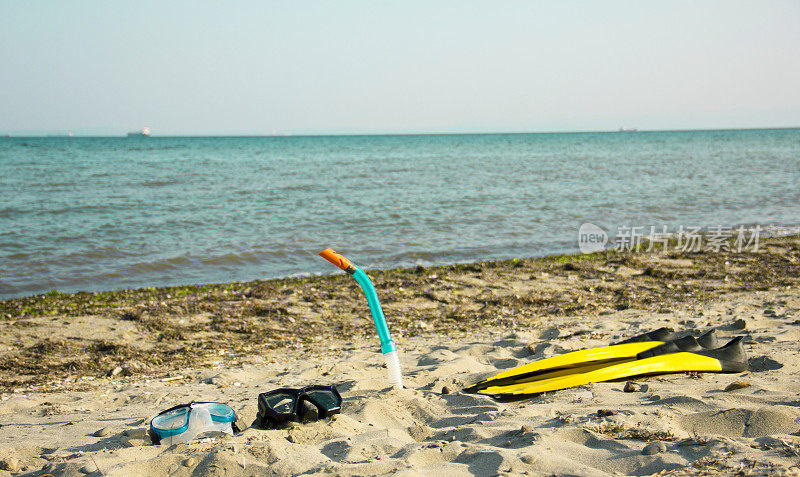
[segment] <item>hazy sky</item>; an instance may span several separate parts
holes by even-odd
[[[0,0],[0,133],[73,131],[86,134],[117,134],[149,125],[155,135],[189,134],[358,133],[601,130],[629,127],[660,129],[800,126],[800,1],[483,1],[240,1],[220,2],[22,1]]]

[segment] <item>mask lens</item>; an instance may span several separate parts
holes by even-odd
[[[325,410],[330,411],[341,406],[341,400],[332,390],[310,390],[306,392],[309,397],[325,408]]]
[[[294,395],[290,393],[277,393],[267,396],[265,400],[268,406],[275,412],[279,414],[290,414],[294,412]]]
[[[227,405],[220,403],[208,403],[203,405],[209,412],[213,421],[218,422],[231,422],[235,420],[235,414],[232,408]]]
[[[189,406],[176,409],[157,416],[152,420],[151,425],[156,431],[167,431],[165,432],[180,430],[188,425]]]

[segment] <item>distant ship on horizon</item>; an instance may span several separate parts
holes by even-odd
[[[149,137],[150,135],[150,130],[148,127],[144,127],[140,130],[127,133],[127,137]]]
[[[621,127],[619,130],[619,132],[638,132],[638,129],[636,128]]]

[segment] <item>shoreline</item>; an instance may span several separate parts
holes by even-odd
[[[220,346],[239,360],[254,350],[300,349],[313,344],[312,337],[343,340],[371,335],[370,315],[361,291],[348,275],[337,273],[321,276],[122,290],[104,292],[50,293],[0,301],[0,322],[6,332],[0,334],[0,357],[10,362],[0,373],[0,392],[31,384],[38,387],[55,376],[62,378],[100,376],[126,364],[126,375],[151,375],[168,372],[171,366],[207,362],[212,350]],[[798,265],[785,258],[783,246],[798,247],[800,235],[763,238],[759,252],[628,252],[604,251],[593,254],[573,254],[450,265],[369,271],[393,333],[411,337],[424,333],[468,332],[487,327],[533,325],[538,317],[556,315],[596,317],[628,309],[660,313],[717,295],[799,285]],[[234,335],[238,342],[212,346],[197,337]],[[118,326],[139,337],[134,347],[128,339],[119,339]],[[74,336],[64,337],[55,320],[74,329]],[[96,326],[109,331],[104,334],[82,334]],[[508,294],[510,282],[527,291]],[[46,329],[53,333],[42,339],[36,329]],[[157,348],[169,358],[163,359],[150,353]],[[6,339],[13,330],[16,342]]]
[[[256,285],[268,282],[301,282],[313,279],[322,279],[341,274],[341,272],[333,270],[328,272],[316,273],[294,273],[284,276],[275,276],[261,279],[243,280],[197,284],[179,284],[96,290],[60,291],[56,288],[42,293],[36,293],[10,298],[0,298],[0,318],[19,315],[12,310],[17,302],[34,303],[47,297],[75,297],[76,302],[83,301],[77,297],[85,297],[89,295],[102,298],[110,295],[116,297],[127,294],[144,297],[148,291],[153,294],[167,294],[171,291],[181,294],[194,293],[216,289],[233,288],[243,285]],[[388,268],[379,268],[364,270],[371,274],[422,268],[432,269],[476,265],[474,264],[515,262],[520,260],[548,262],[553,260],[562,261],[574,261],[611,255],[636,254],[649,252],[631,251],[618,252],[611,248],[592,253],[571,252],[532,256],[523,258],[503,258],[478,261],[462,261],[428,265],[405,266]],[[763,229],[763,234],[759,240],[763,241],[789,239],[800,236],[800,226],[780,226],[772,225]],[[657,243],[653,245],[655,252],[663,251],[663,244]],[[670,238],[668,242],[670,246],[676,246],[676,238]],[[648,243],[646,237],[642,237],[641,247]],[[31,312],[35,315],[36,311],[32,308]],[[690,255],[698,252],[689,252]]]

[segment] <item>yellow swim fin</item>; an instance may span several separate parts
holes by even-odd
[[[498,374],[464,389],[464,392],[478,392],[491,386],[500,386],[523,383],[557,377],[567,374],[585,372],[587,367],[596,368],[600,365],[607,365],[616,364],[636,359],[637,355],[649,350],[672,343],[675,351],[692,351],[717,347],[717,340],[713,329],[696,340],[689,336],[676,340],[676,334],[665,327],[637,336],[611,346],[576,351],[535,361]]]
[[[737,337],[721,348],[691,352],[687,351],[673,351],[668,347],[660,352],[656,349],[643,352],[635,359],[604,366],[587,367],[585,372],[580,372],[551,377],[531,382],[525,382],[499,386],[490,386],[479,391],[480,393],[492,395],[499,398],[548,392],[591,383],[648,375],[696,371],[701,372],[716,372],[733,373],[747,370],[748,364],[745,352],[741,343],[742,337]]]

